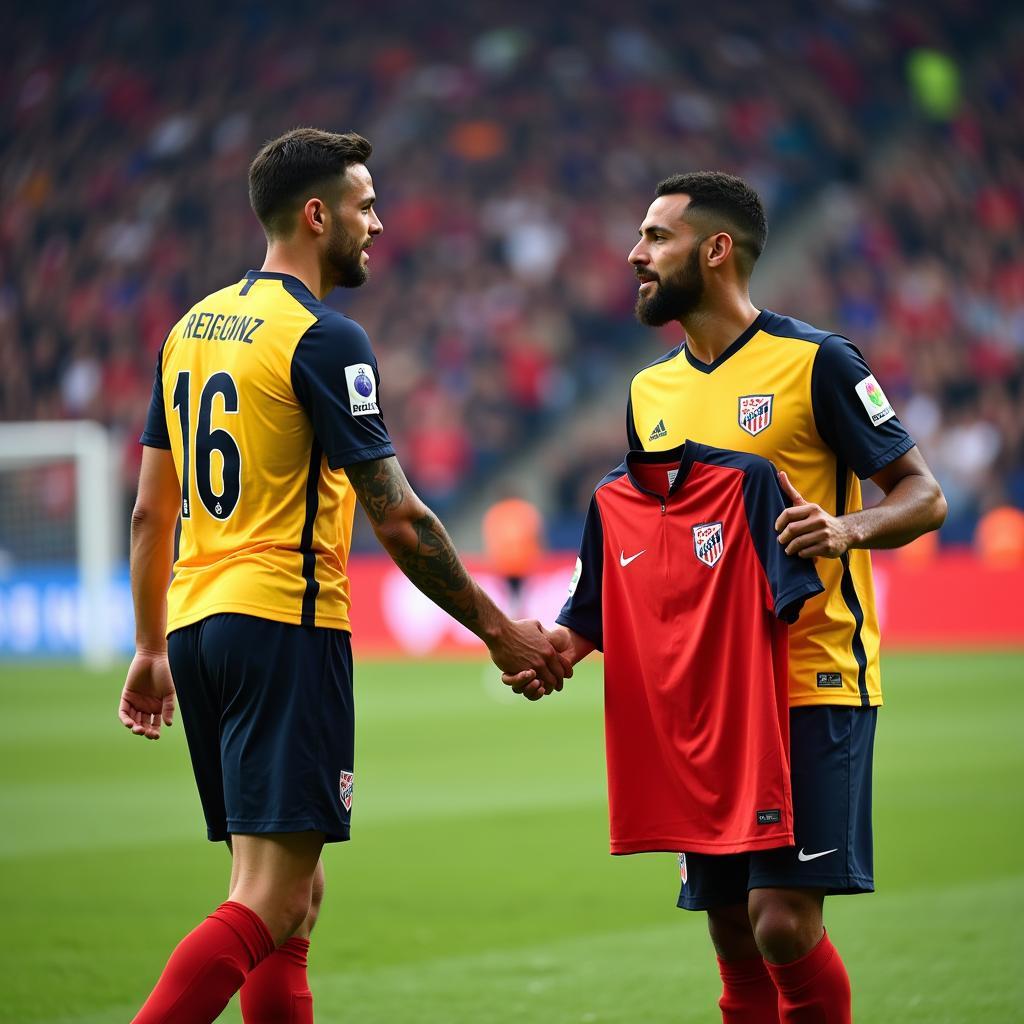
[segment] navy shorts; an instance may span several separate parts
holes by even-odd
[[[294,625],[238,614],[216,614],[170,633],[168,640],[169,661],[210,841],[223,841],[231,834],[247,834],[321,831],[329,842],[349,839],[353,784],[354,720],[350,634],[343,630]]]
[[[873,891],[873,846],[871,817],[872,765],[877,708],[820,706],[792,708],[790,712],[790,750],[795,846],[733,855],[680,854],[681,889],[677,905],[682,909],[697,910],[746,903],[749,889],[769,887],[825,889],[829,894],[853,894]]]

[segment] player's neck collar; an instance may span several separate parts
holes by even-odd
[[[682,487],[698,454],[697,448],[703,447],[690,439],[675,448],[661,451],[632,450],[627,453],[624,464],[628,478],[633,487],[641,492],[663,500],[670,498]],[[670,466],[674,464],[678,465],[678,471],[666,495],[659,494],[643,486],[633,474],[632,467],[636,465],[657,465]]]
[[[304,295],[316,302],[321,301],[310,291],[309,287],[293,274],[249,269],[244,276],[248,280],[255,280],[264,279],[281,281],[287,290],[291,292],[298,290]]]
[[[704,363],[693,356],[688,345],[684,343],[683,350],[686,359],[690,366],[702,373],[710,374],[734,355],[757,333],[761,330],[771,315],[768,310],[762,309],[752,323],[711,363]]]

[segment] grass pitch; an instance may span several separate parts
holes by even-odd
[[[565,692],[536,706],[504,694],[494,673],[475,663],[404,662],[357,665],[358,730],[353,842],[327,850],[328,895],[310,956],[318,1024],[450,1024],[704,1022],[716,1020],[718,981],[702,917],[674,910],[679,874],[672,854],[608,857],[598,664],[581,666]],[[179,723],[156,744],[128,736],[114,715],[121,676],[90,676],[69,665],[0,666],[0,1021],[94,1024],[131,1020],[180,936],[223,899],[229,861],[224,849],[207,843]],[[888,705],[881,714],[875,755],[876,895],[829,900],[826,921],[852,975],[858,1024],[999,1024],[1019,1020],[1024,999],[1024,830],[1020,781],[1024,774],[1024,654],[889,655],[883,665]],[[233,1004],[221,1020],[241,1020]]]

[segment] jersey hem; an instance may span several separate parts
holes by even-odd
[[[329,454],[327,458],[329,467],[333,470],[342,469],[347,465],[395,456],[395,451],[392,443],[359,449],[350,449],[337,454]]]
[[[875,892],[874,878],[860,875],[825,875],[817,876],[809,873],[801,877],[801,884],[797,885],[791,873],[770,871],[758,872],[751,870],[747,884],[747,891],[757,888],[773,887],[786,888],[824,888],[827,895],[846,895],[867,894]]]
[[[792,830],[741,841],[723,841],[719,843],[676,837],[655,837],[624,841],[612,841],[610,849],[611,855],[625,855],[649,852],[680,852],[719,855],[754,852],[762,850],[776,849],[796,845]]]
[[[862,696],[858,693],[847,695],[835,695],[824,698],[816,696],[802,696],[790,697],[789,704],[790,708],[807,706],[824,707],[832,706],[877,707],[883,706],[883,700],[881,694],[869,695],[869,703],[865,706]]]
[[[336,827],[337,823],[332,823],[330,828],[324,820],[308,817],[304,818],[259,820],[227,818],[223,831],[207,828],[208,839],[213,842],[225,841],[228,836],[235,834],[262,834],[293,833],[311,831],[324,832],[325,842],[344,842],[350,840],[350,826],[344,825]]]
[[[170,440],[158,437],[148,433],[143,433],[140,437],[138,443],[144,446],[165,450],[171,450],[172,446]]]
[[[555,620],[557,625],[561,625],[573,630],[589,642],[594,644],[596,650],[603,652],[603,644],[595,641],[593,637],[589,635],[589,626],[583,629],[579,628],[578,620],[574,620],[572,616],[560,614]]]
[[[301,611],[294,614],[283,612],[279,609],[233,602],[227,602],[205,607],[196,614],[185,614],[168,621],[166,635],[216,614],[234,613],[247,615],[291,625],[303,625]],[[346,616],[336,616],[324,615],[317,613],[315,626],[321,628],[335,628],[351,633],[350,619]]]
[[[808,581],[797,587],[788,590],[779,596],[775,603],[775,612],[780,621],[791,623],[796,622],[804,605],[808,599],[824,592],[826,588],[819,578],[813,581]]]
[[[863,476],[858,469],[858,475],[862,479],[867,479],[912,449],[915,445],[913,438],[908,435],[902,439],[880,456],[876,457],[873,461],[863,468]]]

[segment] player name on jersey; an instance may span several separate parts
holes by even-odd
[[[266,322],[263,318],[251,316],[208,311],[192,312],[187,317],[182,328],[181,337],[198,340],[239,341],[250,344],[254,341],[254,333]]]

